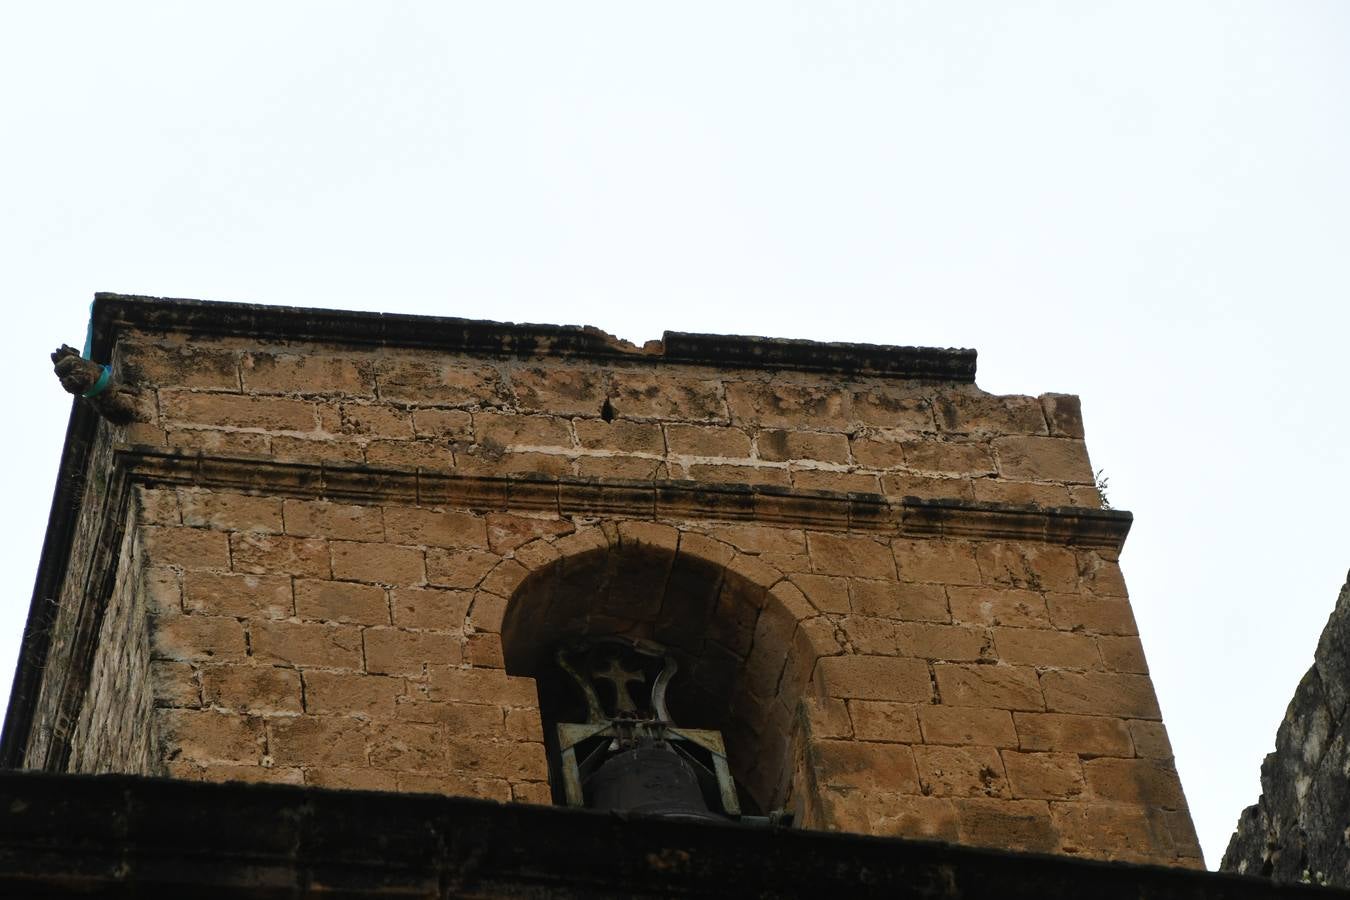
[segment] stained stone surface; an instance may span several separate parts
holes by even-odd
[[[1320,638],[1313,665],[1300,682],[1276,736],[1276,751],[1265,758],[1261,773],[1262,794],[1257,803],[1244,810],[1221,863],[1220,869],[1281,880],[1350,887],[1350,736],[1347,732],[1347,714],[1350,708],[1350,586],[1348,581]]]

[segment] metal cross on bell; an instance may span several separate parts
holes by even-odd
[[[588,723],[561,723],[557,726],[568,805],[619,811],[630,815],[694,821],[714,821],[739,816],[740,811],[721,736],[717,731],[679,728],[672,722],[665,704],[665,691],[678,666],[673,656],[657,644],[618,638],[603,638],[566,645],[555,654],[560,667],[577,683],[587,702]],[[614,694],[612,702],[603,701],[597,687],[603,686]],[[636,699],[633,689],[646,688]],[[710,808],[710,797],[721,810]]]

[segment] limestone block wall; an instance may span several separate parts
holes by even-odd
[[[132,427],[128,440],[209,453],[244,453],[311,462],[318,460],[491,475],[536,473],[548,475],[771,485],[802,489],[1094,507],[1101,505],[1085,447],[1078,398],[1069,395],[993,396],[975,387],[881,378],[844,379],[807,372],[732,370],[644,363],[640,353],[633,362],[596,363],[544,358],[494,360],[407,349],[337,350],[227,339],[205,342],[172,335],[125,339],[118,346],[118,369],[145,388],[146,423]]]
[[[138,487],[122,568],[141,603],[105,620],[109,629],[146,627],[153,712],[141,731],[156,738],[156,766],[179,778],[264,780],[551,802],[534,667],[551,642],[572,634],[647,636],[675,648],[702,725],[724,730],[735,776],[760,808],[791,807],[803,827],[922,837],[1101,858],[1200,866],[1200,855],[1118,566],[1119,538],[1096,529],[1088,512],[1099,506],[1075,397],[992,397],[965,383],[665,363],[651,351],[604,362],[536,351],[488,356],[390,347],[362,348],[122,329],[113,356],[118,373],[140,389],[144,422],[103,432],[116,453],[108,465]],[[103,665],[93,680],[112,683],[116,666]]]

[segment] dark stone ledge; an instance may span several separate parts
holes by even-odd
[[[98,293],[93,313],[95,359],[106,360],[121,328],[181,334],[193,337],[228,336],[364,347],[379,346],[436,350],[494,357],[555,356],[613,362],[637,362],[771,370],[789,370],[973,384],[976,370],[975,350],[822,342],[759,337],[666,332],[662,341],[640,348],[591,327],[507,323],[457,318],[316,309]]]
[[[0,895],[12,897],[263,898],[636,897],[890,897],[938,900],[1241,900],[1350,896],[1345,892],[1211,873],[822,832],[628,820],[601,813],[433,796],[328,790],[275,785],[207,784],[115,775],[79,776],[0,772]]]
[[[753,521],[804,528],[914,536],[933,536],[1040,541],[1120,551],[1133,519],[1129,512],[1075,507],[1042,507],[992,502],[887,498],[883,495],[794,489],[777,486],[676,481],[643,481],[542,476],[479,476],[424,469],[379,468],[353,464],[281,462],[263,457],[205,457],[142,447],[117,451],[114,463],[135,482],[150,485],[186,485],[299,498],[457,506],[488,511],[527,509],[570,515],[705,519],[715,521]]]

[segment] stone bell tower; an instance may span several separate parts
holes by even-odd
[[[112,423],[90,402],[75,407],[2,749],[9,767],[449,794],[528,804],[597,804],[599,770],[649,739],[671,747],[695,780],[687,796],[714,816],[1096,858],[1200,866],[1199,851],[1117,562],[1131,516],[1101,508],[1075,396],[993,396],[976,388],[974,352],[670,333],[640,349],[590,329],[98,295],[90,356],[104,364],[130,421]]]

